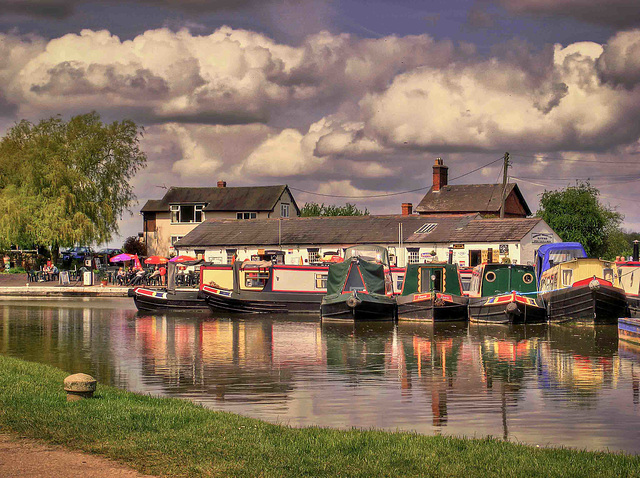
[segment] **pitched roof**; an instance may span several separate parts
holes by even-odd
[[[289,190],[287,185],[277,185],[275,186],[231,187],[171,187],[161,200],[150,200],[142,207],[141,212],[155,212],[170,211],[170,204],[182,204],[205,203],[205,211],[271,211],[284,192]],[[299,211],[297,204],[293,201],[295,208]],[[289,193],[293,200],[293,195]]]
[[[440,212],[454,213],[459,212],[469,213],[474,212],[485,212],[498,213],[500,209],[502,188],[502,184],[472,184],[468,185],[445,185],[437,192],[433,192],[432,188],[428,191],[414,211],[426,214]],[[527,215],[531,215],[531,211],[516,183],[508,183],[506,193],[508,197],[513,190],[521,203]]]
[[[475,242],[521,240],[541,218],[489,220],[480,219],[476,213],[471,215],[404,216],[312,217],[303,218],[240,220],[208,220],[198,226],[176,244],[180,247],[233,246],[291,245],[300,244],[368,244],[375,243],[392,244],[398,242],[399,224],[402,225],[404,243],[426,243]],[[420,229],[428,231],[421,234]]]
[[[542,219],[538,217],[530,218],[483,219],[477,219],[469,222],[467,226],[463,229],[455,232],[451,238],[451,242],[501,242],[513,240],[520,240],[534,228]]]

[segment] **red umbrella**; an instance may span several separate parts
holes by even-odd
[[[168,259],[162,256],[153,255],[155,256],[151,256],[144,260],[145,265],[146,264],[151,264],[155,265],[162,264],[166,264],[168,261]]]
[[[169,260],[169,262],[174,262],[176,263],[188,261],[192,261],[196,260],[195,258],[190,256],[184,255],[179,255]]]

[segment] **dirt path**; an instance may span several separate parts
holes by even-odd
[[[107,477],[124,478],[134,478],[149,477],[149,475],[143,475],[127,467],[101,457],[80,452],[71,451],[61,447],[39,443],[31,440],[17,439],[7,435],[0,434],[0,477],[7,478],[99,478]]]

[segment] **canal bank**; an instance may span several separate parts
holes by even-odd
[[[271,424],[229,413],[211,411],[187,401],[135,394],[100,384],[95,398],[68,403],[61,385],[66,373],[53,367],[0,355],[0,428],[11,435],[38,439],[110,458],[144,473],[171,476],[348,476],[358,477],[381,476],[640,476],[640,458],[628,455],[519,445],[492,438],[468,439],[371,430],[340,430],[314,427],[298,428]]]

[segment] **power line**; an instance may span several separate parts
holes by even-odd
[[[600,163],[603,164],[614,164],[631,165],[636,166],[639,164],[636,162],[620,161],[594,160],[584,159],[574,159],[559,157],[553,157],[541,155],[528,155],[515,153],[510,155],[513,156],[527,158],[533,158],[539,160],[565,161],[569,163],[574,162]]]
[[[289,186],[289,189],[299,192],[323,197],[338,198],[364,199],[369,198],[389,197],[394,196],[416,192],[428,189],[432,186],[428,186],[415,189],[397,192],[371,195],[363,195],[359,196],[351,195],[342,195],[328,194],[313,192]],[[503,156],[497,159],[475,169],[453,178],[450,178],[449,181],[453,181],[483,169],[499,161],[503,161]]]

